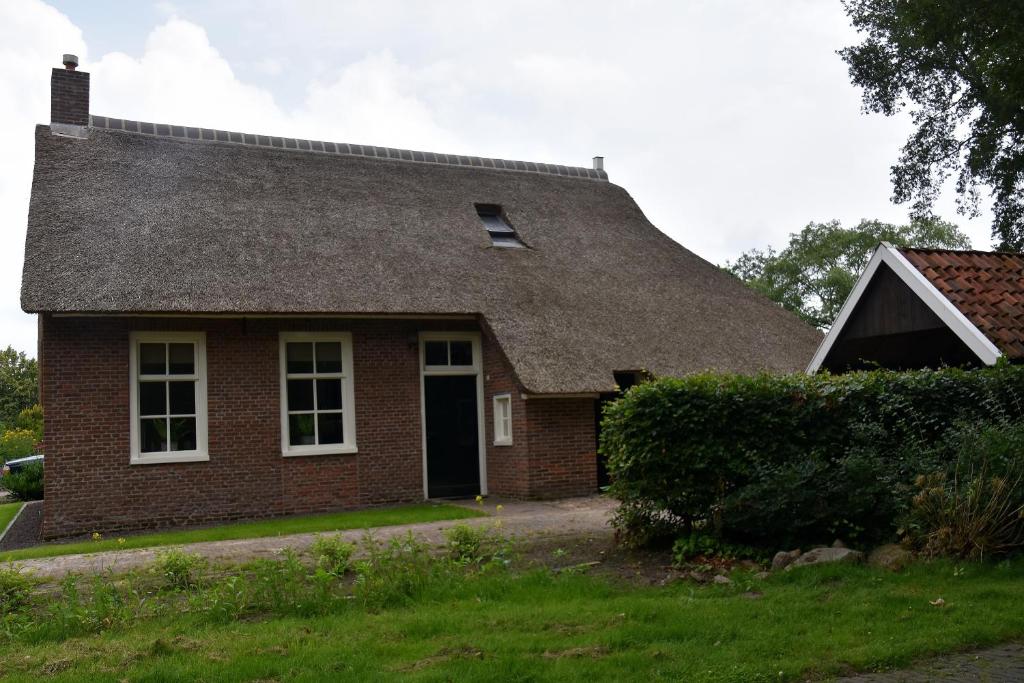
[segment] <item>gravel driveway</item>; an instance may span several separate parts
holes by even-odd
[[[539,538],[581,537],[610,538],[613,532],[608,523],[615,504],[612,500],[598,496],[551,501],[505,501],[488,497],[483,507],[472,501],[454,503],[488,512],[490,517],[379,527],[370,530],[379,541],[411,532],[421,540],[436,544],[444,542],[443,530],[460,523],[474,526],[492,525],[500,518],[502,533],[522,539]],[[122,572],[151,564],[160,548],[152,548],[73,555],[17,561],[12,564],[41,578],[59,578],[69,573],[93,573],[110,570]],[[197,543],[180,546],[187,552],[199,554],[216,563],[236,563],[273,556],[286,547],[301,552],[308,548],[318,534],[306,533],[294,535]],[[345,540],[357,543],[367,531],[359,529],[339,532]],[[500,513],[495,510],[499,503],[503,508]]]

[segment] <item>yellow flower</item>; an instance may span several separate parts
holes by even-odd
[[[126,544],[126,539],[122,537],[121,537],[117,539],[118,546],[122,546]]]
[[[483,496],[481,495],[477,495],[475,499],[477,504],[480,505],[484,504],[483,503]]]
[[[498,504],[496,507],[496,512],[500,512],[499,513],[504,509],[502,504]]]
[[[92,540],[95,541],[99,541],[102,539],[102,535],[98,532],[93,532],[91,536]]]

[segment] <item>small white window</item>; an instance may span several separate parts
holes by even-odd
[[[130,388],[131,414],[130,443],[132,464],[145,464],[204,461],[209,460],[207,422],[205,332],[133,332],[130,336]]]
[[[511,412],[512,408],[511,395],[508,393],[496,395],[493,398],[494,438],[494,445],[499,446],[508,446],[513,444],[512,431],[512,421]]]
[[[286,456],[357,453],[355,427],[351,334],[347,333],[282,333],[280,339],[281,407],[282,453]]]

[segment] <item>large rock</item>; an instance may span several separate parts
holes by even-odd
[[[900,571],[912,561],[913,557],[912,553],[901,546],[897,544],[887,544],[876,548],[870,553],[867,560],[869,565],[893,571]]]
[[[816,548],[803,554],[786,567],[786,572],[795,567],[831,563],[858,563],[863,561],[863,553],[846,548]]]
[[[784,569],[794,562],[801,555],[801,551],[798,549],[790,551],[779,551],[773,558],[771,567],[773,571],[780,571]]]

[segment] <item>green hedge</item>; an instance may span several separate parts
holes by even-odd
[[[841,375],[737,375],[703,374],[680,379],[667,378],[640,385],[605,408],[601,444],[612,479],[611,493],[622,502],[615,522],[627,540],[640,544],[658,536],[674,536],[698,526],[711,529],[732,540],[770,547],[828,542],[837,536],[853,542],[875,542],[894,535],[896,521],[909,501],[908,492],[916,475],[934,469],[942,458],[949,428],[966,424],[1014,423],[1024,415],[1024,367],[1003,364],[987,369],[896,372],[882,370]]]

